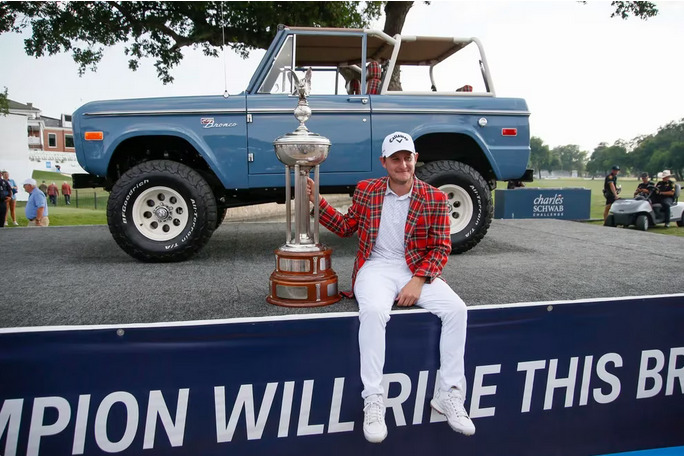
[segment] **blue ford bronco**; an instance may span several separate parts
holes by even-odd
[[[464,39],[397,35],[392,37],[376,30],[280,27],[245,91],[237,95],[195,96],[90,102],[72,115],[77,160],[89,174],[74,175],[74,188],[102,187],[111,192],[106,213],[110,231],[120,248],[141,261],[177,261],[187,259],[203,247],[224,218],[227,208],[271,202],[284,202],[284,167],[274,153],[273,140],[299,125],[292,114],[298,100],[292,71],[301,76],[310,68],[312,72],[309,102],[313,114],[306,127],[330,139],[332,145],[327,160],[320,166],[321,193],[353,193],[357,181],[385,174],[378,156],[384,136],[396,130],[406,131],[414,137],[419,159],[415,175],[447,193],[450,207],[452,250],[457,253],[471,249],[486,235],[493,213],[491,193],[498,180],[532,180],[532,170],[526,169],[530,153],[529,110],[523,98],[497,98],[481,43],[475,38]],[[395,68],[401,69],[401,84],[391,81]]]

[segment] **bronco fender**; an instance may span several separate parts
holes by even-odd
[[[470,127],[464,128],[457,128],[456,126],[445,124],[437,124],[433,125],[423,125],[411,131],[410,133],[414,139],[414,142],[419,142],[421,137],[427,136],[431,134],[458,134],[466,136],[472,139],[482,152],[487,161],[498,179],[500,179],[500,171],[498,166],[494,160],[489,148],[479,133],[475,129]]]

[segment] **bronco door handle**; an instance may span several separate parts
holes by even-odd
[[[359,102],[363,104],[367,104],[369,100],[368,101],[368,97],[351,97],[347,98],[348,103],[349,102]]]

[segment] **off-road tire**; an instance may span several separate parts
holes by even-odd
[[[644,231],[648,231],[649,223],[648,216],[644,214],[641,214],[637,216],[635,224],[637,229]]]
[[[462,253],[474,248],[486,234],[491,223],[493,212],[491,192],[485,180],[476,170],[465,164],[456,161],[442,160],[428,163],[416,169],[416,176],[420,179],[441,190],[447,194],[451,227],[450,231],[452,247],[452,253]]]
[[[215,198],[210,187],[201,175],[188,166],[170,160],[153,160],[135,166],[122,175],[113,188],[107,205],[107,218],[110,231],[114,239],[121,248],[132,257],[145,262],[172,262],[185,260],[197,253],[208,241],[217,225],[217,212]]]

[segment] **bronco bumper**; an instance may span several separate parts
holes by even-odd
[[[95,188],[102,187],[106,189],[109,188],[109,183],[106,178],[90,174],[73,174],[72,176],[73,188]]]

